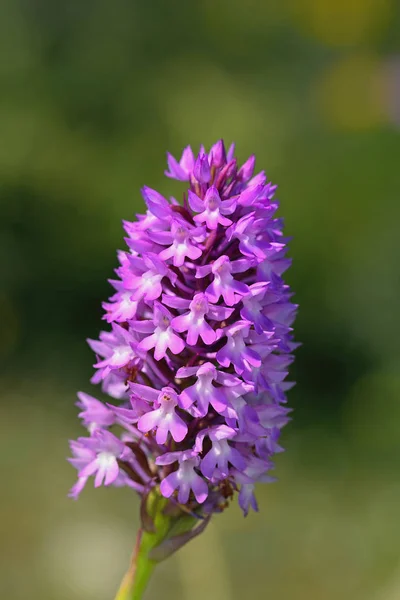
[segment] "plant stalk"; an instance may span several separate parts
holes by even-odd
[[[197,518],[189,513],[185,513],[179,508],[170,505],[167,511],[168,500],[160,495],[158,489],[154,488],[145,499],[142,517],[142,526],[138,533],[134,550],[132,556],[130,566],[115,597],[115,600],[142,600],[149,581],[156,564],[165,559],[204,530],[208,523],[209,517],[199,522]]]
[[[151,538],[155,536],[150,536],[144,531],[141,528],[138,533],[134,552],[133,553],[130,566],[121,584],[117,594],[114,600],[142,600],[144,593],[156,564],[156,562],[149,559],[149,553],[155,543]]]
[[[165,538],[170,526],[171,519],[162,513],[168,500],[161,497],[154,488],[147,497],[146,507],[146,511],[152,523],[152,530],[146,530],[144,526],[138,531],[135,547],[132,556],[130,566],[123,580],[116,596],[114,600],[142,600],[144,593],[157,562],[149,557],[150,553]]]

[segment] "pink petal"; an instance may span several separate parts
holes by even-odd
[[[169,177],[177,179],[183,181],[188,179],[188,176],[173,156],[169,153],[167,153],[167,159],[169,171],[165,171],[165,175]]]
[[[171,334],[168,345],[169,348],[173,354],[178,354],[183,351],[183,350],[185,346],[184,341],[178,336],[174,334]]]
[[[81,470],[78,473],[79,477],[81,478],[86,477],[86,478],[92,475],[97,471],[98,467],[97,461],[96,458],[95,458]]]
[[[159,255],[162,260],[167,260],[173,256],[174,256],[174,248],[171,244],[171,246],[163,250]]]
[[[188,330],[187,339],[187,343],[190,345],[194,345],[197,343],[199,335],[199,329],[195,326],[191,326]]]
[[[201,463],[201,471],[206,478],[211,479],[213,475],[216,465],[217,462],[214,453],[210,450],[203,459]]]
[[[154,353],[154,359],[158,361],[164,358],[168,347],[169,340],[165,337],[160,338],[156,336],[157,338]]]
[[[204,211],[204,202],[195,194],[190,190],[188,192],[188,200],[190,208],[195,212],[200,212]]]
[[[187,331],[190,321],[190,313],[187,313],[187,314],[176,317],[172,320],[171,325],[175,331],[182,333],[181,332]]]
[[[94,486],[96,488],[101,486],[103,482],[104,478],[106,474],[106,467],[102,465],[100,465],[98,469],[95,477]]]
[[[201,256],[202,254],[202,250],[199,248],[195,246],[190,245],[187,249],[187,255],[191,260],[195,260]]]
[[[138,349],[146,350],[147,351],[155,347],[155,346],[157,342],[157,337],[154,333],[141,341],[138,346]]]
[[[141,416],[138,422],[138,429],[143,432],[147,432],[157,427],[161,416],[161,412],[160,408],[155,410],[147,413]]]
[[[171,421],[169,429],[173,438],[175,442],[181,442],[185,437],[187,433],[188,428],[185,422],[184,422],[176,413]]]
[[[158,424],[158,427],[156,433],[156,440],[158,444],[165,444],[168,438],[168,434],[170,430],[170,426],[168,422],[165,420],[160,420]]]
[[[107,486],[111,484],[115,481],[118,476],[119,472],[119,468],[116,459],[107,469],[105,475],[104,485]]]
[[[214,343],[216,339],[216,333],[211,327],[211,326],[204,321],[199,329],[200,335],[204,343],[210,345]]]
[[[203,503],[206,499],[208,495],[208,487],[205,481],[200,476],[196,476],[192,482],[191,486],[196,499],[199,504]]]
[[[186,504],[189,498],[190,490],[190,486],[188,482],[183,481],[182,483],[181,481],[180,488],[178,494],[178,499],[179,503],[184,504]]]
[[[167,498],[169,498],[174,492],[177,487],[179,482],[177,476],[177,472],[173,472],[164,479],[162,481],[160,485],[160,490],[163,496]]]

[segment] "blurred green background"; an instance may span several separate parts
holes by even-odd
[[[245,598],[285,600],[396,600],[400,597],[400,450],[399,299],[400,5],[394,0],[231,0],[173,1],[91,0],[60,2],[45,0],[2,0],[0,7],[0,269],[1,359],[0,448],[1,487],[0,498],[0,598],[6,600],[111,600],[128,563],[137,525],[138,502],[129,490],[87,488],[77,504],[65,497],[76,473],[66,462],[68,438],[80,435],[74,404],[76,389],[90,390],[93,357],[84,340],[96,336],[102,325],[100,304],[111,292],[106,280],[116,265],[115,249],[123,246],[122,218],[131,219],[144,208],[139,189],[145,183],[163,192],[180,194],[183,186],[163,178],[166,149],[179,155],[184,145],[236,140],[240,160],[256,151],[258,164],[278,186],[294,263],[288,277],[301,307],[295,335],[303,344],[292,372],[299,385],[289,394],[295,417],[283,435],[287,452],[276,461],[279,483],[259,488],[260,512],[243,519],[236,506],[216,517],[206,533],[159,568],[147,598],[237,600]]]

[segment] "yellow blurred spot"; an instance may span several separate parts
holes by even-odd
[[[322,77],[317,83],[315,91],[315,97],[318,109],[324,118],[335,127],[345,130],[363,130],[375,127],[387,122],[384,76],[380,62],[373,57],[365,56],[349,56],[336,63],[324,73]]]
[[[294,16],[303,30],[325,44],[337,46],[344,45],[355,45],[376,37],[386,26],[389,21],[392,10],[392,4],[390,0],[293,0],[293,6]]]

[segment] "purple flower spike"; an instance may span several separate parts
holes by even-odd
[[[179,160],[168,154],[166,176],[185,183],[181,203],[145,185],[141,191],[146,206],[135,222],[123,221],[127,249],[120,252],[111,297],[103,304],[107,329],[88,343],[96,355],[92,383],[99,384],[109,400],[104,402],[82,392],[78,396],[79,415],[89,434],[71,443],[72,463],[79,475],[69,494],[75,499],[93,476],[95,485],[128,486],[142,496],[143,529],[152,529],[152,520],[145,510],[148,494],[163,495],[166,514],[172,515],[181,510],[207,522],[211,514],[223,511],[236,493],[244,514],[256,509],[255,484],[271,482],[272,456],[282,451],[279,434],[291,417],[285,394],[294,385],[286,380],[296,346],[291,333],[298,305],[292,303],[292,293],[282,276],[291,263],[286,255],[288,239],[283,235],[283,221],[275,215],[280,203],[274,198],[277,187],[268,181],[264,171],[256,174],[254,155],[241,165],[236,161],[234,143],[228,149],[220,139],[207,151],[202,145],[197,155],[187,145]],[[173,543],[178,547],[181,540],[179,534]]]

